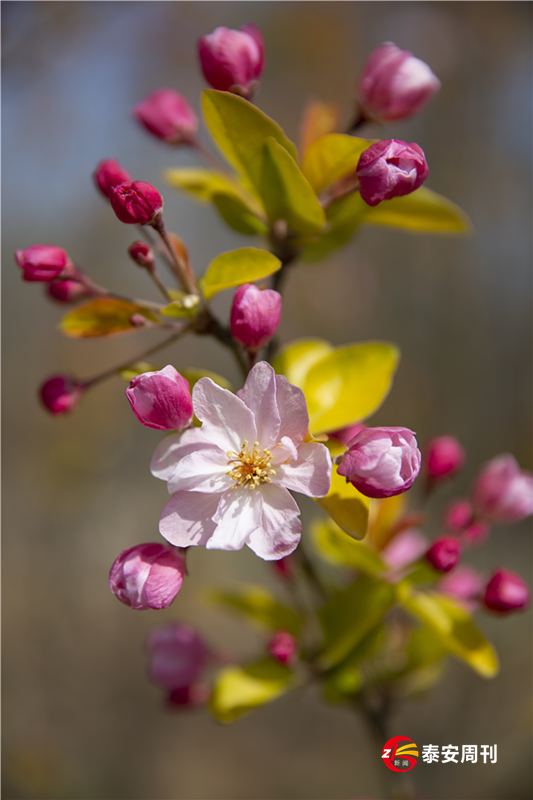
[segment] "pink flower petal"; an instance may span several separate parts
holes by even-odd
[[[301,443],[307,434],[309,426],[309,417],[305,397],[301,389],[289,383],[287,379],[283,376],[276,376],[276,398],[281,420],[279,435],[280,439],[285,436],[289,437],[297,447]]]
[[[185,430],[166,436],[159,444],[154,452],[151,462],[150,467],[152,474],[156,477],[163,480],[169,480],[176,467],[176,463],[182,455],[181,450],[190,445],[205,446],[205,439],[201,432],[198,428],[189,428]],[[191,448],[183,450],[184,453],[191,452]]]
[[[247,487],[238,488],[225,492],[220,498],[216,512],[212,520],[218,525],[206,545],[207,549],[240,550],[252,532],[261,526],[263,502],[262,493],[258,490],[253,490]]]
[[[179,491],[190,491],[222,493],[231,487],[232,479],[225,473],[228,469],[228,457],[218,446],[208,445],[200,449],[196,449],[180,458],[173,473],[168,481],[168,490],[172,493]]]
[[[253,413],[257,430],[257,438],[261,448],[272,448],[279,440],[279,436],[281,420],[276,399],[276,377],[273,368],[266,362],[259,362],[249,374],[243,388],[236,394]]]
[[[290,460],[298,461],[299,456],[298,451],[289,437],[284,436],[281,440],[272,450],[272,466],[274,467]]]
[[[328,450],[324,445],[314,442],[302,444],[298,448],[298,462],[291,461],[287,464],[276,465],[276,475],[272,477],[273,483],[279,484],[291,490],[313,497],[322,497],[328,494],[331,483],[331,458]]]
[[[257,529],[249,536],[247,544],[257,555],[266,560],[278,560],[290,554],[296,549],[301,537],[301,523],[298,516],[300,512],[296,503],[288,491],[279,486],[271,484],[261,486],[261,492],[263,499],[262,527]]]
[[[205,545],[215,529],[215,524],[212,520],[220,498],[220,494],[207,494],[195,492],[176,492],[164,506],[160,519],[159,530],[162,536],[175,546],[184,547],[196,545]]]
[[[201,430],[205,441],[215,444],[225,452],[231,450],[238,453],[244,441],[252,443],[257,440],[257,432],[252,412],[239,397],[220,387],[209,378],[202,378],[195,385],[193,391],[193,405],[196,416],[203,424]]]

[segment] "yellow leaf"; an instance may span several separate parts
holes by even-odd
[[[60,323],[60,328],[65,335],[74,338],[89,338],[107,336],[140,329],[137,325],[132,324],[131,319],[133,315],[139,315],[151,321],[158,321],[157,317],[149,310],[143,307],[124,300],[112,298],[97,298],[79,306],[67,314]]]
[[[257,707],[273,701],[291,688],[292,682],[292,673],[290,669],[278,661],[271,659],[265,659],[257,663],[244,667],[227,667],[218,674],[209,706],[215,718],[224,723],[230,723]]]
[[[268,276],[278,271],[281,266],[281,261],[267,251],[254,248],[243,248],[224,253],[215,258],[209,266],[207,272],[199,284],[207,301],[217,293],[226,289],[255,281]]]
[[[355,171],[362,152],[373,144],[373,140],[360,139],[344,134],[333,133],[321,137],[312,143],[306,151],[302,161],[302,171],[316,193],[320,194],[327,186]]]
[[[408,195],[387,200],[372,208],[364,204],[366,207],[359,219],[360,224],[384,225],[429,233],[468,233],[471,229],[471,223],[464,211],[457,205],[451,201],[426,187],[423,186]]]
[[[344,477],[339,476],[335,467],[332,472],[331,488],[328,494],[322,498],[315,498],[315,502],[331,517],[344,532],[356,539],[361,539],[365,536],[367,529],[370,504],[370,499],[361,494],[352,484],[348,483]]]
[[[334,351],[334,346],[325,340],[318,338],[308,338],[294,341],[282,349],[273,361],[272,364],[276,372],[285,376],[289,382],[303,389],[307,374],[311,366],[327,354]]]

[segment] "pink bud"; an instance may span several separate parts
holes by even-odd
[[[110,198],[110,189],[123,183],[128,183],[132,180],[130,174],[122,168],[117,159],[105,159],[99,163],[93,175],[97,187],[106,198]]]
[[[176,689],[169,692],[167,700],[168,707],[190,708],[194,706],[205,705],[209,698],[209,691],[207,686],[201,685],[193,685]]]
[[[169,624],[152,630],[148,636],[146,642],[150,658],[149,673],[152,680],[170,691],[187,688],[194,682],[204,667],[207,656],[207,649],[203,642],[192,628],[183,624]]]
[[[67,413],[74,410],[78,404],[81,398],[84,389],[84,385],[67,375],[57,375],[49,378],[40,386],[40,397],[43,404],[50,413],[57,415]]]
[[[153,252],[150,246],[144,242],[140,241],[135,241],[128,249],[128,253],[132,259],[139,266],[153,271],[155,267],[155,260]]]
[[[428,442],[425,449],[424,459],[425,469],[429,478],[435,480],[446,476],[450,476],[455,473],[463,466],[465,459],[465,451],[457,440],[451,436],[441,436],[433,439]]]
[[[31,282],[50,282],[57,278],[63,273],[68,274],[74,270],[72,263],[68,254],[64,249],[50,245],[33,245],[23,250],[16,250],[15,259],[18,265],[23,271],[23,280]]]
[[[460,565],[456,570],[442,577],[438,585],[438,589],[444,593],[463,600],[470,600],[480,594],[484,583],[483,579],[477,571],[466,565]]]
[[[112,207],[120,221],[127,224],[153,224],[162,213],[163,207],[163,199],[155,187],[148,183],[140,181],[135,181],[131,183],[123,183],[111,188],[109,195]]]
[[[73,303],[85,297],[91,296],[92,292],[88,288],[78,281],[74,280],[55,280],[46,287],[48,295],[55,300],[64,303]]]
[[[474,521],[461,532],[460,539],[462,543],[468,546],[478,546],[484,543],[488,539],[490,532],[489,526],[483,522],[479,521]]]
[[[193,410],[189,382],[178,373],[173,366],[168,365],[159,371],[144,373],[133,378],[127,390],[126,395],[134,413],[141,423],[148,427],[160,430],[176,430],[191,422]]]
[[[406,118],[415,114],[423,108],[440,87],[440,82],[426,63],[413,56],[409,51],[401,49],[391,42],[386,42],[372,52],[365,66],[359,84],[359,99],[365,115],[378,120],[390,120]]]
[[[533,513],[533,474],[527,471],[521,471],[518,462],[511,454],[501,454],[488,462],[481,470],[473,486],[472,499],[476,512],[487,521],[495,523],[512,522],[522,520]]]
[[[483,602],[487,608],[497,612],[504,613],[527,607],[529,603],[530,595],[529,588],[518,574],[502,569],[496,571],[489,581],[486,587]]]
[[[373,207],[383,201],[409,194],[418,189],[427,178],[429,171],[423,151],[416,143],[408,143],[394,139],[377,142],[364,150],[359,159],[356,174],[359,180],[359,189],[362,199],[369,205]]]
[[[281,295],[273,290],[261,290],[252,284],[244,284],[237,289],[233,301],[230,317],[230,327],[233,338],[252,351],[258,350],[267,344],[274,335],[280,322],[281,312]]]
[[[432,565],[434,569],[440,572],[448,572],[454,568],[460,559],[461,551],[461,546],[459,540],[449,537],[439,539],[433,543],[426,553],[425,557],[428,562]]]
[[[286,631],[278,631],[268,645],[268,650],[271,656],[280,662],[289,666],[294,663],[297,657],[298,645],[298,640]]]
[[[139,610],[166,608],[171,604],[181,588],[186,569],[184,557],[173,547],[157,543],[148,543],[134,546],[122,552],[112,565],[109,576],[109,588],[123,604]]]
[[[397,569],[405,567],[420,558],[425,552],[427,548],[427,540],[420,530],[413,528],[409,528],[396,534],[388,544],[383,549],[380,554],[382,559],[387,566],[391,568]]]
[[[198,51],[203,74],[208,83],[215,89],[234,92],[246,98],[251,96],[254,86],[262,71],[264,62],[264,45],[261,33],[253,24],[249,23],[241,27],[238,31],[224,27],[217,27],[211,34],[201,37],[198,42]]]
[[[460,532],[468,526],[473,517],[473,508],[470,502],[465,499],[456,499],[449,503],[445,511],[444,519],[447,527],[454,531]]]
[[[175,145],[194,141],[198,126],[198,118],[194,111],[183,96],[172,89],[163,88],[153,92],[133,108],[133,114],[149,132],[169,143]]]
[[[411,487],[420,470],[421,456],[413,431],[400,427],[378,427],[365,429],[355,436],[348,451],[338,459],[338,474],[345,477],[364,495],[374,498],[382,498],[401,494]]]
[[[338,441],[345,446],[349,446],[349,445],[356,435],[366,428],[366,425],[362,423],[359,423],[328,433],[329,438],[332,438]]]

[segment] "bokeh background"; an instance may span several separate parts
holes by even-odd
[[[216,26],[256,22],[266,39],[267,64],[257,101],[295,139],[304,103],[311,98],[340,103],[345,124],[351,117],[355,80],[371,48],[389,39],[428,61],[444,85],[429,107],[413,120],[366,129],[363,135],[419,142],[431,168],[428,186],[458,202],[471,217],[475,232],[468,238],[421,236],[371,227],[322,265],[295,267],[287,283],[281,334],[284,340],[312,334],[340,343],[379,338],[398,342],[404,356],[392,392],[371,424],[404,425],[417,431],[420,443],[442,432],[457,435],[469,453],[464,473],[432,500],[435,513],[452,496],[465,493],[480,463],[501,451],[512,451],[524,467],[531,469],[531,3],[516,2],[3,2],[3,413],[4,419],[3,568],[4,798],[91,800],[212,800],[380,797],[375,753],[361,722],[344,710],[325,706],[314,691],[298,692],[225,729],[204,713],[176,714],[164,709],[161,692],[147,681],[143,641],[149,628],[175,619],[191,621],[217,647],[240,658],[254,658],[264,646],[264,638],[209,607],[202,598],[206,585],[258,580],[274,586],[271,568],[250,553],[193,552],[190,578],[171,609],[160,612],[131,612],[108,593],[106,572],[119,551],[137,542],[158,540],[157,518],[167,496],[165,485],[149,476],[148,464],[160,435],[137,424],[118,378],[89,394],[72,417],[54,420],[37,405],[36,387],[50,373],[66,371],[85,377],[134,356],[161,336],[156,332],[83,342],[63,339],[56,327],[63,310],[45,298],[42,285],[22,284],[12,251],[40,242],[60,245],[101,284],[157,299],[145,276],[130,263],[125,250],[136,234],[118,222],[92,184],[91,174],[101,158],[117,157],[136,179],[151,181],[164,193],[166,223],[187,241],[198,273],[221,251],[254,242],[225,228],[210,209],[193,204],[164,186],[160,175],[166,166],[195,164],[191,155],[152,139],[131,120],[130,108],[153,89],[166,85],[186,94],[197,109],[203,82],[196,59],[196,39]],[[437,800],[512,800],[531,797],[530,681],[532,648],[530,612],[504,620],[484,616],[478,620],[501,654],[502,672],[494,681],[483,681],[458,662],[450,662],[444,681],[420,701],[406,703],[394,720],[394,731],[421,743],[498,744],[497,765],[418,765],[414,773],[419,797]],[[531,580],[531,528],[528,522],[495,530],[488,545],[466,556],[482,572],[503,564]],[[214,369],[238,383],[239,377],[227,354],[215,343],[189,339],[157,355],[157,363]],[[226,315],[231,297],[222,297],[217,310]],[[308,521],[318,512],[311,502],[303,510]]]

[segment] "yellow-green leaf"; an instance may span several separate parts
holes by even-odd
[[[134,378],[141,374],[148,372],[158,371],[163,367],[154,365],[148,362],[139,361],[132,364],[125,368],[118,371],[117,374],[121,379],[129,383]]]
[[[326,210],[327,226],[323,234],[317,237],[316,241],[306,246],[302,253],[302,259],[308,262],[313,262],[324,259],[330,252],[348,242],[362,220],[363,215],[369,207],[362,201],[358,192],[353,192],[330,204]]]
[[[302,162],[302,171],[316,193],[320,194],[326,187],[335,181],[346,176],[351,173],[355,172],[361,153],[372,144],[373,140],[360,139],[345,134],[331,133],[318,139],[311,144],[304,154]]]
[[[278,220],[286,220],[290,229],[301,235],[318,234],[325,222],[325,213],[315,193],[293,158],[275,139],[269,137],[264,145],[262,179],[259,191],[269,218],[272,223]]]
[[[362,224],[383,225],[430,233],[465,233],[471,231],[471,224],[467,216],[461,208],[451,201],[424,186],[408,195],[383,202],[373,208],[361,202],[366,207],[360,219]]]
[[[314,499],[320,508],[327,513],[342,530],[351,537],[358,539],[363,539],[367,531],[370,503],[370,499],[361,494],[352,484],[347,482],[345,478],[340,476],[334,467],[332,473],[331,488],[325,497]]]
[[[452,599],[436,592],[420,592],[413,588],[408,581],[403,581],[397,588],[398,597],[408,611],[429,626],[437,633],[448,650],[467,663],[475,671],[484,678],[494,677],[499,671],[498,657],[493,647],[481,634],[466,611]]]
[[[386,572],[386,568],[377,553],[365,544],[353,538],[331,520],[315,520],[311,527],[313,541],[320,555],[327,561],[337,566],[348,566],[368,574],[375,575]]]
[[[211,711],[217,720],[224,723],[230,723],[257,707],[273,701],[288,691],[294,684],[293,675],[290,669],[283,664],[271,658],[267,658],[254,664],[244,667],[229,667],[222,670],[216,678],[214,689],[209,705]]]
[[[307,338],[293,341],[284,347],[276,356],[272,363],[276,372],[285,376],[289,382],[303,389],[307,374],[312,365],[328,354],[334,351],[334,346],[325,340],[318,338]]]
[[[184,168],[168,168],[163,174],[164,180],[171,186],[185,192],[200,201],[209,202],[214,194],[221,193],[233,196],[241,196],[242,192],[236,183],[221,173],[206,169],[198,168]]]
[[[323,135],[333,133],[337,128],[340,115],[340,107],[336,104],[325,103],[318,101],[309,101],[306,105],[302,116],[300,140],[300,150],[303,155],[312,143]]]
[[[243,248],[221,254],[211,262],[205,275],[200,282],[200,286],[207,301],[220,291],[264,278],[278,271],[281,266],[281,261],[267,251],[254,248]]]
[[[268,232],[268,227],[257,215],[253,213],[240,197],[234,196],[224,193],[215,193],[212,197],[212,201],[220,215],[230,227],[240,233],[248,235],[253,235],[264,234]]]
[[[252,585],[244,585],[232,590],[213,590],[209,592],[208,596],[211,601],[236,611],[251,621],[263,627],[274,630],[285,630],[295,636],[299,636],[300,628],[300,620],[297,614],[291,609],[281,604],[265,589]]]
[[[134,315],[139,315],[151,321],[158,321],[157,317],[150,310],[127,301],[113,298],[97,298],[79,306],[67,314],[60,323],[60,328],[65,335],[74,338],[89,338],[107,336],[131,331],[139,329],[138,325],[132,324],[131,319]]]
[[[197,381],[204,377],[208,377],[221,387],[230,391],[233,391],[233,386],[227,379],[214,372],[204,369],[190,368],[182,369],[180,368],[179,372],[189,383],[191,390]]]
[[[191,318],[197,315],[200,310],[200,299],[199,295],[175,290],[169,295],[174,298],[171,303],[161,309],[161,314],[165,316]]]

